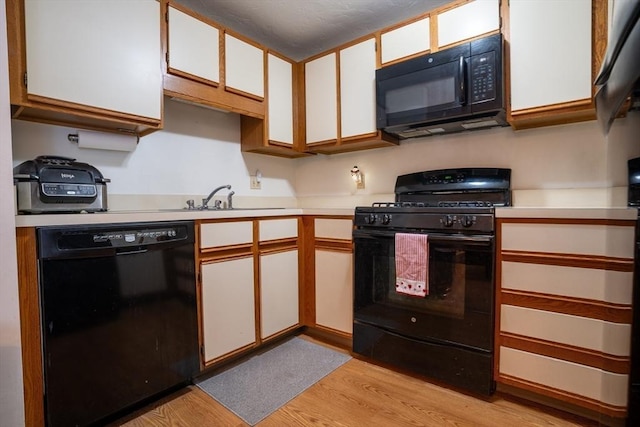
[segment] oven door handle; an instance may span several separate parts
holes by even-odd
[[[494,236],[470,235],[444,234],[438,233],[412,233],[415,234],[428,234],[428,242],[457,242],[467,244],[487,245],[492,243],[494,240]],[[353,239],[362,238],[391,237],[391,238],[395,237],[396,232],[389,231],[353,230]]]

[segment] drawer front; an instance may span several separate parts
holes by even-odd
[[[595,319],[508,305],[501,305],[500,331],[521,335],[598,351],[617,356],[629,356],[630,352],[631,326],[627,324],[614,323]],[[502,372],[502,359],[500,363]]]
[[[329,219],[315,218],[315,238],[325,238],[349,240],[352,240],[353,221],[349,219]]]
[[[267,220],[261,220],[259,223],[259,240],[262,241],[275,240],[279,239],[294,238],[298,236],[298,222],[297,218],[291,218],[287,219]]]
[[[624,407],[627,403],[627,387],[629,379],[628,375],[611,373],[599,369],[510,348],[500,347],[500,367],[501,373],[528,381],[557,389],[566,391],[598,401],[619,407]]]
[[[253,223],[249,221],[242,221],[240,222],[216,223],[202,224],[200,227],[200,249],[215,247],[253,243]]]
[[[634,258],[634,228],[627,226],[579,224],[504,223],[502,227],[502,250],[511,250],[522,251],[594,255],[625,258]]]
[[[502,261],[502,278],[501,287],[505,289],[571,297],[608,302],[618,304],[632,304],[633,273],[607,270],[513,262]]]

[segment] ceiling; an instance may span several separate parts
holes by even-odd
[[[178,3],[236,32],[246,36],[296,61],[304,59],[360,37],[431,10],[450,2],[452,0],[177,0]]]

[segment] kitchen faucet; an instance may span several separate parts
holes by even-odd
[[[208,203],[215,194],[219,191],[223,189],[231,189],[231,185],[224,185],[214,189],[207,197],[202,199],[202,204],[201,209],[208,209]],[[221,201],[217,200],[214,203],[214,208],[218,210],[221,206]]]

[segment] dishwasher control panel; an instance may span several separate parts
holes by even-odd
[[[178,240],[186,235],[185,233],[180,233],[180,229],[170,228],[165,229],[128,230],[124,231],[114,230],[113,232],[92,234],[92,242],[99,244],[109,243],[113,246],[121,246],[131,244],[146,244],[160,242],[165,242],[171,240]]]

